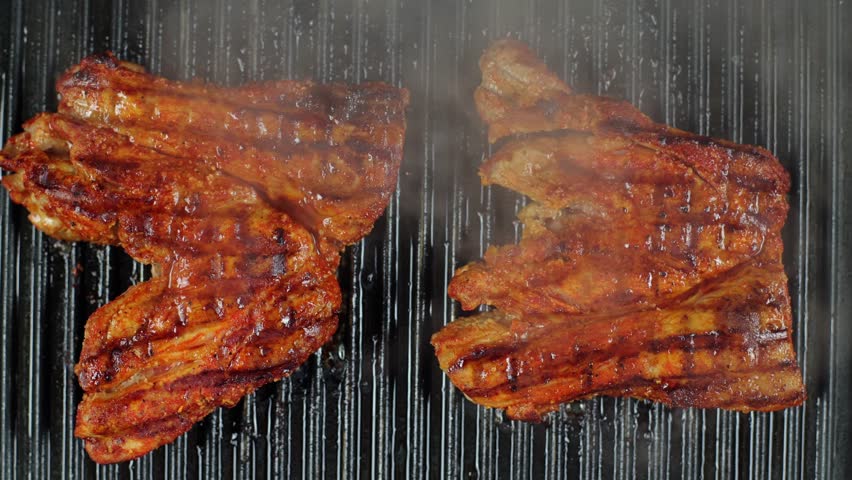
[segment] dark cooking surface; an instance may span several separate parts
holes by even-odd
[[[36,112],[55,108],[54,79],[87,53],[107,49],[171,78],[202,78],[232,86],[253,79],[296,78],[355,81],[375,79],[406,86],[412,93],[408,135],[398,195],[369,237],[345,256],[340,278],[346,295],[340,333],[290,380],[265,388],[233,409],[214,414],[177,442],[130,464],[96,468],[71,434],[74,410],[81,396],[71,369],[78,356],[84,322],[93,310],[148,274],[117,249],[59,243],[35,233],[21,207],[12,207],[4,191],[0,196],[0,477],[182,477],[305,477],[493,478],[626,477],[848,477],[852,354],[852,257],[852,189],[847,189],[852,95],[852,6],[838,2],[690,1],[661,0],[534,2],[519,8],[514,1],[440,2],[326,2],[122,1],[6,0],[0,3],[0,125],[3,141]],[[444,294],[454,267],[480,256],[485,244],[510,242],[516,236],[513,220],[522,198],[499,187],[481,188],[475,171],[487,148],[484,128],[473,111],[472,90],[478,82],[477,58],[489,41],[510,33],[530,43],[576,90],[627,98],[655,119],[681,128],[769,147],[793,174],[792,211],[784,232],[798,352],[810,395],[805,407],[772,414],[737,414],[707,410],[671,410],[635,400],[601,399],[567,405],[547,426],[507,422],[463,399],[441,374],[428,342],[429,335],[459,311]]]

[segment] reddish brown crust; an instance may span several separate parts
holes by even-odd
[[[395,188],[405,130],[407,91],[378,83],[353,86],[284,81],[228,89],[195,83],[185,84],[157,78],[108,54],[90,56],[68,71],[56,84],[61,97],[59,113],[38,115],[24,125],[24,132],[10,139],[0,155],[0,167],[13,172],[1,180],[13,200],[27,207],[33,225],[56,238],[120,245],[135,259],[155,266],[163,275],[135,286],[94,313],[87,322],[81,356],[75,370],[85,394],[78,410],[76,430],[93,460],[106,464],[135,458],[173,440],[219,406],[232,406],[254,389],[288,375],[333,335],[342,298],[336,275],[340,249],[367,234]]]
[[[518,215],[526,226],[520,244],[489,248],[483,260],[458,269],[448,291],[467,311],[487,303],[499,310],[454,322],[432,337],[441,367],[468,398],[483,405],[505,409],[509,417],[535,421],[562,403],[599,395],[634,396],[675,406],[767,411],[801,404],[806,396],[792,346],[790,302],[781,257],[783,247],[780,232],[786,218],[790,177],[767,150],[691,134],[654,123],[628,103],[576,93],[559,81],[527,47],[515,41],[498,41],[482,55],[483,82],[474,95],[480,115],[489,126],[489,139],[500,144],[480,170],[484,184],[498,184],[529,196],[535,201]]]

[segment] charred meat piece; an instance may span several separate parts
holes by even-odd
[[[81,357],[75,369],[84,392],[77,416],[76,435],[83,438],[92,459],[105,464],[135,458],[173,440],[219,406],[232,406],[247,393],[290,374],[335,333],[341,296],[336,274],[341,249],[367,234],[393,192],[401,159],[408,92],[382,84],[320,85],[309,82],[274,82],[231,89],[166,81],[107,54],[86,58],[57,82],[61,98],[59,113],[43,113],[24,124],[24,132],[10,139],[0,155],[0,167],[12,172],[1,180],[14,201],[24,205],[34,226],[56,238],[122,246],[135,260],[152,265],[161,275],[139,284],[94,313],[87,323]]]
[[[487,406],[503,408],[514,418],[537,419],[562,403],[597,395],[634,396],[678,406],[718,407],[739,410],[772,410],[800,404],[805,396],[790,333],[791,319],[780,233],[788,211],[789,176],[777,160],[764,149],[698,136],[654,123],[628,103],[576,93],[547,70],[525,45],[512,41],[499,41],[486,51],[480,62],[484,79],[474,95],[481,118],[489,125],[489,137],[499,148],[479,169],[483,184],[498,184],[529,196],[534,201],[518,214],[525,231],[518,245],[488,248],[483,260],[458,269],[448,291],[466,311],[490,304],[498,310],[452,323],[432,338],[441,366],[468,397]]]

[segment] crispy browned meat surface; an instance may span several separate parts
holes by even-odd
[[[483,260],[458,269],[448,291],[467,310],[490,304],[499,310],[452,323],[432,338],[441,366],[464,393],[478,403],[506,409],[513,418],[536,419],[565,402],[600,394],[642,397],[678,406],[718,407],[739,410],[772,410],[802,403],[804,392],[792,345],[790,306],[781,258],[783,247],[780,232],[787,215],[788,174],[769,151],[695,135],[652,122],[628,103],[573,92],[522,44],[501,40],[486,51],[480,62],[484,79],[475,94],[478,109],[499,149],[479,169],[484,184],[497,184],[528,195],[534,201],[518,215],[526,227],[520,244],[489,248]]]
[[[87,323],[81,358],[75,369],[85,394],[78,410],[76,431],[93,460],[104,463],[132,459],[171,441],[219,406],[231,406],[257,387],[288,375],[335,333],[341,296],[336,274],[340,249],[367,234],[393,192],[401,159],[407,92],[380,83],[355,86],[313,84],[309,82],[277,82],[230,89],[172,82],[148,74],[109,55],[90,57],[68,71],[57,83],[62,99],[58,114],[40,114],[25,124],[24,132],[10,139],[0,155],[0,167],[13,172],[2,179],[13,200],[29,209],[31,222],[45,233],[64,240],[119,245],[138,261],[155,265],[163,275],[139,284],[94,313]]]

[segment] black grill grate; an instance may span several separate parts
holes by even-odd
[[[0,193],[0,427],[0,478],[223,478],[629,478],[850,478],[850,392],[852,288],[852,189],[847,189],[852,116],[851,7],[840,1],[657,0],[530,2],[477,0],[452,2],[353,0],[346,1],[196,0],[3,0],[0,5],[0,127],[4,141],[31,115],[56,106],[53,82],[60,72],[90,52],[110,49],[163,75],[178,79],[198,78],[233,85],[252,80],[283,78],[358,81],[380,78],[413,91],[406,152],[397,195],[371,235],[347,253],[340,275],[346,296],[338,337],[288,380],[264,388],[233,409],[215,413],[175,443],[129,464],[99,467],[90,462],[72,433],[74,411],[81,394],[72,373],[89,313],[149,274],[117,249],[60,243],[36,233],[21,210]],[[519,232],[513,216],[524,200],[504,190],[480,187],[475,169],[487,151],[483,127],[473,111],[472,90],[478,81],[477,57],[490,40],[509,34],[526,40],[577,90],[627,98],[656,119],[686,129],[770,147],[793,174],[792,210],[785,232],[785,260],[790,278],[798,351],[810,396],[804,407],[778,413],[741,415],[710,410],[672,410],[636,400],[596,399],[564,407],[548,426],[510,422],[463,399],[440,373],[428,342],[429,335],[458,313],[444,292],[454,267],[480,256],[487,244],[511,242]]]

